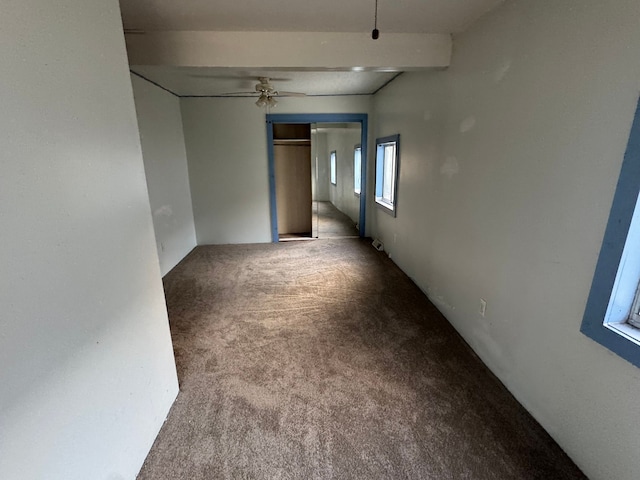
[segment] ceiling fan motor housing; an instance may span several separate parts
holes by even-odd
[[[255,90],[264,94],[266,94],[271,95],[275,93],[275,91],[273,87],[269,82],[269,78],[264,78],[264,77],[259,79],[259,83],[255,85]]]

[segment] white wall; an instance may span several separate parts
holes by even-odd
[[[270,223],[268,169],[265,110],[256,107],[254,98],[182,98],[181,104],[197,238],[198,244],[254,243],[271,242]],[[367,96],[341,96],[337,97],[318,97],[282,98],[273,113],[369,113],[371,98]]]
[[[447,72],[404,74],[378,94],[374,100],[378,136],[401,133],[401,162],[397,219],[376,210],[374,232],[382,238],[393,259],[421,286],[489,367],[562,446],[591,479],[638,479],[640,370],[581,334],[579,330],[640,88],[640,31],[637,27],[640,5],[636,0],[605,2],[595,0],[537,1],[509,1],[455,38],[452,66]],[[478,314],[480,297],[488,302],[486,319]]]
[[[318,132],[312,128],[311,137],[312,173],[312,185],[313,199],[319,201],[330,201],[330,181],[329,160],[327,156],[326,137],[326,132]]]
[[[131,77],[133,88],[148,191],[152,211],[156,243],[162,276],[168,272],[196,246],[196,240],[190,189],[179,98],[132,74]]]
[[[448,33],[398,33],[385,31],[379,41],[373,43],[369,36],[361,32],[273,31],[146,31],[145,35],[127,34],[128,56],[132,65],[168,65],[188,67],[235,67],[253,69],[271,66],[302,69],[310,69],[331,67],[351,69],[352,67],[412,69],[425,68],[443,68],[450,64],[452,40]]]
[[[4,480],[55,479],[134,479],[176,395],[178,388],[158,263],[118,4],[116,0],[99,2],[24,0],[13,2],[0,18],[0,55],[3,59],[0,87],[1,103],[0,128],[3,133],[0,184],[0,273],[0,386],[0,477]]]

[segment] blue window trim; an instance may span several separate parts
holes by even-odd
[[[365,236],[366,201],[367,149],[368,127],[368,114],[352,114],[266,114],[269,189],[272,242],[279,242],[277,223],[277,216],[275,182],[275,167],[273,137],[273,123],[361,123],[362,162],[359,224],[359,234],[361,238]]]
[[[376,168],[374,190],[375,188],[374,199],[375,205],[385,212],[395,217],[397,212],[398,184],[398,180],[400,165],[400,135],[397,134],[376,139],[376,151],[375,166]],[[381,167],[381,163],[382,159],[379,156],[379,146],[386,143],[390,143],[395,141],[396,145],[396,151],[395,168],[393,180],[394,184],[393,201],[393,208],[390,208],[384,204],[377,201],[376,198],[382,196],[382,182],[383,170]]]
[[[622,256],[634,211],[640,190],[640,103],[639,101],[635,114],[608,221],[581,327],[581,332],[633,364],[640,367],[640,346],[603,325]]]

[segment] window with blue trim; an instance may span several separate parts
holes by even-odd
[[[331,184],[336,185],[337,183],[337,162],[336,151],[332,151],[330,154],[330,180]]]
[[[355,195],[360,195],[361,191],[361,154],[362,150],[360,145],[356,145],[354,149],[354,191]]]
[[[640,281],[640,101],[634,119],[599,257],[581,328],[583,333],[635,365],[640,366],[640,296],[638,292]]]
[[[376,170],[375,193],[375,203],[388,213],[394,216],[396,215],[397,199],[397,183],[399,164],[399,135],[380,138],[376,140]]]

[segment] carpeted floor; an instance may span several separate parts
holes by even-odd
[[[386,256],[358,238],[272,244],[199,247],[165,277],[165,287],[181,391],[139,475],[139,479],[506,479],[582,479],[582,473],[482,364],[423,294]]]
[[[313,202],[313,236],[317,238],[337,238],[354,236],[357,237],[359,233],[355,226],[354,222],[344,213],[337,209],[334,205],[329,202]]]

